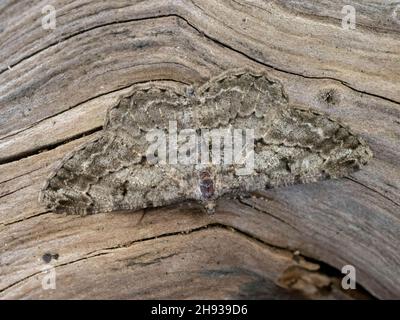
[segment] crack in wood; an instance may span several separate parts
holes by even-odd
[[[244,201],[243,199],[238,199],[239,203],[240,203],[246,206],[264,214],[268,215],[277,220],[292,228],[298,232],[302,232],[294,226],[283,219],[266,211],[262,209],[256,204],[252,202],[250,203]],[[250,199],[249,199],[249,202],[252,200]]]
[[[79,31],[69,35],[38,50],[22,58],[16,62],[8,66],[12,69],[20,63],[48,49],[66,41],[72,38],[93,30],[107,26],[132,22],[142,21],[160,18],[163,18],[177,16],[174,14],[166,14],[164,15],[157,15],[149,17],[136,18],[110,22],[94,26],[90,28]],[[9,70],[11,70],[7,67],[0,70],[0,75]]]
[[[17,192],[31,186],[31,184],[27,185],[26,185],[17,189],[4,194],[2,194],[0,195],[0,199],[4,197],[8,196]]]
[[[83,104],[87,103],[101,97],[118,92],[118,91],[122,91],[136,85],[147,83],[151,81],[170,81],[180,83],[184,85],[189,85],[182,81],[177,80],[173,79],[160,78],[158,79],[140,81],[106,92],[102,93],[84,100],[70,107],[59,112],[43,118],[31,125],[18,131],[15,131],[7,135],[1,136],[0,141],[4,140],[4,139],[12,137],[16,135],[32,128],[45,121],[60,115],[80,106]]]
[[[232,226],[221,223],[210,223],[205,225],[187,230],[184,230],[166,233],[159,235],[132,241],[126,243],[90,252],[83,257],[63,263],[52,266],[57,268],[77,263],[86,260],[110,254],[116,250],[128,248],[138,243],[146,242],[180,235],[185,236],[196,232],[200,232],[207,229],[222,229],[230,232],[234,232],[249,241],[253,241],[258,244],[263,246],[273,251],[285,253],[289,253],[295,255],[293,251],[285,247],[277,246],[260,239],[253,235]],[[31,274],[0,289],[0,294],[2,294],[6,291],[25,281],[42,273],[41,271]],[[319,261],[315,258],[302,255],[296,255],[302,258],[309,259],[320,265],[328,266],[330,269],[337,270],[334,266],[331,266],[324,262]],[[363,287],[363,290],[372,297],[374,296]],[[178,254],[176,252],[170,256]]]
[[[14,180],[18,178],[22,177],[26,175],[28,175],[39,170],[43,169],[43,167],[39,167],[39,168],[34,169],[19,175],[18,175],[6,180],[0,181],[0,185]]]
[[[379,195],[385,199],[391,202],[395,205],[399,207],[400,205],[400,204],[390,198],[384,194],[380,192],[375,189],[370,187],[359,181],[349,176],[348,177],[344,177],[344,178],[349,180],[361,186],[366,188],[371,191]]]
[[[42,146],[28,150],[16,155],[0,159],[0,165],[8,164],[14,162],[33,156],[38,154],[44,151],[49,151],[56,148],[60,146],[79,139],[89,135],[95,134],[97,132],[102,130],[104,126],[99,126],[80,133],[67,138],[60,141]]]
[[[49,213],[53,213],[50,211],[43,211],[45,212],[40,212],[33,215],[28,216],[21,219],[9,221],[10,222],[1,222],[0,225],[7,226],[13,225],[17,223],[29,220],[33,218],[38,217]]]
[[[359,93],[364,94],[385,100],[400,105],[400,101],[398,101],[376,94],[360,90],[353,87],[345,81],[331,77],[322,77],[305,75],[280,68],[267,63],[233,47],[209,35],[197,27],[187,19],[177,14],[167,14],[165,15],[157,15],[149,17],[140,18],[115,21],[95,26],[72,34],[37,51],[21,59],[10,66],[12,68],[21,62],[30,58],[37,54],[81,34],[100,28],[111,25],[155,19],[174,17],[184,21],[191,27],[206,38],[223,47],[231,50],[245,57],[254,62],[261,64],[274,70],[301,77],[308,79],[329,80],[335,81],[352,90]],[[10,69],[5,68],[0,71],[0,75]]]

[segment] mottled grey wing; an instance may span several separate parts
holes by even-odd
[[[216,191],[219,196],[225,194],[242,194],[273,187],[285,186],[297,183],[307,183],[328,178],[338,178],[357,170],[371,158],[372,152],[362,139],[353,134],[343,125],[322,114],[290,105],[286,94],[280,82],[269,77],[265,74],[247,70],[236,70],[227,72],[205,84],[200,90],[202,104],[211,107],[198,109],[197,117],[201,126],[209,126],[214,127],[223,126],[240,129],[254,129],[254,169],[252,174],[240,176],[236,174],[238,166],[214,166]]]
[[[151,129],[166,129],[169,120],[181,119],[184,111],[190,110],[190,102],[185,95],[171,87],[152,84],[137,86],[131,96],[122,99],[117,106],[110,109],[106,118],[104,129],[99,137],[83,146],[66,157],[48,179],[45,186],[40,194],[40,200],[46,204],[52,211],[82,214],[123,210],[134,210],[152,206],[165,205],[186,198],[187,186],[179,180],[185,181],[185,172],[176,171],[171,178],[170,169],[161,165],[151,165],[146,162],[146,152],[148,145],[145,135]]]
[[[305,183],[331,177],[335,178],[348,174],[367,162],[372,154],[364,142],[342,125],[323,115],[291,106],[280,82],[261,73],[245,70],[236,70],[226,72],[210,81],[189,97],[176,91],[150,84],[133,92],[132,96],[124,99],[108,113],[103,134],[98,139],[73,153],[49,179],[40,197],[52,210],[82,213],[87,213],[137,209],[168,204],[191,199],[200,201],[208,208],[214,208],[215,200],[225,194],[243,194],[267,188],[298,183]],[[168,130],[170,120],[176,120],[178,129],[213,129],[222,128],[254,130],[254,144],[251,149],[254,155],[254,165],[250,174],[238,174],[239,165],[235,163],[228,165],[212,162],[199,165],[187,165],[151,164],[146,161],[145,155],[148,144],[144,134],[153,129]]]
[[[368,162],[372,155],[371,150],[362,139],[351,132],[347,127],[325,115],[309,110],[302,109],[294,106],[281,109],[278,115],[267,131],[260,125],[258,145],[257,169],[262,171],[268,176],[267,187],[314,182],[318,180],[330,178],[340,178],[359,169]]]
[[[238,118],[248,118],[253,115],[257,118],[274,116],[275,109],[288,104],[288,98],[280,82],[265,75],[265,74],[246,69],[237,69],[227,71],[212,79],[197,90],[198,97],[201,107],[194,110],[197,127],[216,128],[231,124]],[[251,127],[251,123],[247,123],[247,127]]]

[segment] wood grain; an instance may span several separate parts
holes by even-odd
[[[400,23],[393,14],[395,7],[383,1],[354,1],[358,23],[356,30],[342,30],[341,25],[341,9],[345,1],[161,1],[53,1],[57,14],[57,27],[54,31],[41,29],[41,9],[48,1],[21,2],[8,0],[0,3],[0,298],[296,298],[400,298],[400,164],[400,90]],[[374,152],[374,159],[363,170],[343,179],[260,192],[252,198],[239,200],[221,199],[215,216],[205,216],[191,204],[129,213],[102,214],[86,217],[57,215],[46,211],[37,202],[38,191],[51,170],[64,155],[96,135],[101,128],[106,110],[136,83],[160,80],[199,85],[225,69],[247,66],[266,71],[282,82],[292,102],[325,112],[345,123],[368,142]],[[340,290],[341,268],[347,264],[356,266],[358,292]],[[53,264],[57,273],[57,290],[42,290],[43,267]],[[47,253],[60,255],[46,264],[42,257]]]

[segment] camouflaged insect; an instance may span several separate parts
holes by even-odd
[[[260,190],[298,183],[306,183],[328,178],[337,178],[348,174],[366,164],[372,155],[368,146],[341,124],[320,113],[290,105],[281,83],[265,74],[249,70],[230,70],[211,80],[196,90],[188,87],[155,82],[136,86],[134,90],[108,111],[103,131],[100,135],[66,157],[48,179],[40,195],[40,200],[52,211],[82,214],[126,210],[136,210],[144,208],[162,206],[190,200],[200,202],[208,212],[214,212],[216,200],[223,195],[242,196]],[[161,163],[152,164],[146,161],[146,150],[150,147],[145,135],[155,128],[166,131],[171,121],[176,121],[178,130],[188,129],[245,128],[254,129],[254,171],[247,175],[238,175],[235,164],[227,165],[208,163],[201,165],[188,165]]]

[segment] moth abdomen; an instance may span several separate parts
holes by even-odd
[[[215,192],[214,186],[214,182],[209,171],[202,171],[200,174],[200,180],[199,185],[202,197],[204,200],[208,200],[212,198],[214,196]]]

